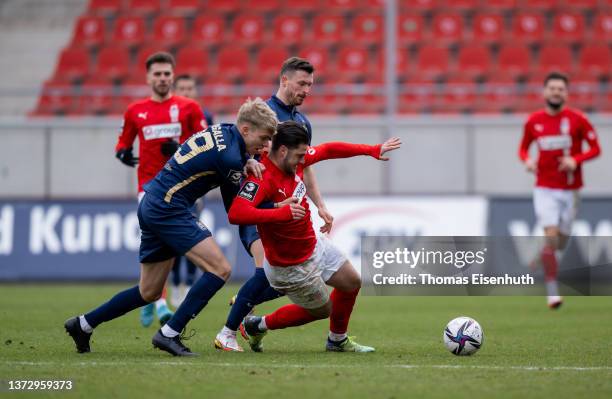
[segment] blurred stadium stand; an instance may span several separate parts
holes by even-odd
[[[206,107],[218,114],[231,114],[243,99],[265,86],[270,93],[275,85],[279,61],[288,54],[298,54],[310,58],[319,69],[316,75],[316,93],[304,106],[305,112],[341,114],[379,114],[384,112],[384,2],[372,0],[318,0],[283,2],[276,0],[91,0],[75,20],[71,38],[65,40],[64,49],[55,53],[55,69],[44,83],[33,115],[121,114],[128,98],[137,97],[143,83],[143,59],[156,50],[168,50],[178,57],[178,72],[188,72],[197,76]],[[427,113],[510,113],[526,111],[534,104],[524,100],[531,97],[534,84],[552,69],[568,73],[573,81],[580,82],[580,93],[571,103],[588,112],[611,112],[610,91],[612,28],[612,2],[601,0],[565,0],[555,1],[499,0],[495,1],[467,0],[397,0],[398,111],[402,114]]]

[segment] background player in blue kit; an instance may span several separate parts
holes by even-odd
[[[258,154],[269,143],[278,123],[275,113],[260,99],[246,101],[239,110],[236,125],[228,124],[215,125],[194,135],[184,143],[154,179],[145,186],[145,194],[137,212],[142,233],[140,249],[141,277],[138,285],[117,294],[106,303],[86,314],[67,320],[65,324],[66,330],[74,340],[78,352],[90,352],[89,342],[94,328],[103,322],[112,320],[159,298],[176,256],[185,255],[203,270],[204,274],[194,285],[184,301],[170,320],[153,336],[153,345],[174,355],[188,356],[195,354],[182,344],[179,335],[189,320],[199,313],[230,276],[231,267],[208,230],[191,212],[194,202],[209,191],[220,186],[227,207],[238,191],[243,170],[250,155]],[[299,206],[291,205],[301,217]]]

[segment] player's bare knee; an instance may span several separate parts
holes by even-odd
[[[140,287],[140,293],[143,300],[149,303],[153,302],[161,298],[162,294],[162,290],[158,290],[154,288],[144,287]]]
[[[310,314],[314,317],[318,319],[324,319],[329,317],[331,313],[331,301],[328,301],[326,304],[319,308],[313,309],[307,309]]]

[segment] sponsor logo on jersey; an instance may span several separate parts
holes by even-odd
[[[147,116],[148,112],[139,112],[137,116],[142,119],[146,120],[147,118]]]
[[[181,127],[180,123],[171,123],[167,124],[150,125],[142,127],[143,135],[145,140],[150,140],[162,138],[176,138],[180,137],[181,131]]]
[[[570,123],[569,118],[565,117],[563,117],[560,124],[560,130],[562,135],[569,135],[570,133]]]
[[[568,135],[555,135],[551,136],[547,136],[539,137],[537,140],[540,150],[548,151],[569,149],[571,146],[571,137]]]
[[[242,171],[230,170],[227,177],[229,181],[233,184],[237,185],[240,184],[241,178],[242,180]]]
[[[535,124],[534,126],[534,130],[536,130],[536,131],[541,133],[542,131],[543,133],[544,128],[542,124]]]
[[[178,122],[179,120],[179,108],[177,104],[173,104],[170,108],[169,111],[171,122]]]
[[[252,202],[254,199],[259,188],[259,184],[252,182],[247,182],[242,188],[239,193],[238,196]]]
[[[317,152],[316,151],[314,147],[310,147],[307,151],[307,152],[309,155],[313,155]]]
[[[301,203],[306,194],[306,187],[303,181],[301,180],[300,180],[295,188],[293,193],[292,196],[298,199],[298,203]]]

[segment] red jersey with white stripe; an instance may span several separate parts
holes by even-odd
[[[174,95],[162,102],[158,102],[149,98],[135,102],[129,105],[124,115],[123,126],[115,150],[117,151],[132,147],[136,136],[139,140],[139,161],[137,173],[138,177],[138,192],[143,192],[143,186],[157,175],[169,158],[161,153],[161,144],[170,139],[174,139],[182,144],[190,136],[208,127],[205,118],[198,103],[188,98]]]
[[[298,165],[296,174],[288,174],[281,170],[267,157],[263,156],[261,161],[266,167],[261,180],[252,176],[248,177],[232,204],[228,216],[230,223],[243,225],[256,224],[264,249],[266,258],[272,266],[293,266],[305,262],[313,253],[317,240],[311,219],[311,215],[306,195],[306,186],[302,180],[304,168],[325,159],[344,158],[360,155],[369,155],[378,159],[381,151],[381,145],[368,145],[333,142],[309,148],[306,154],[304,163]],[[278,203],[292,196],[298,198],[299,204],[305,208],[307,214],[302,218],[294,221],[289,205],[276,209],[257,209],[259,203],[271,201]]]
[[[582,187],[583,183],[581,166],[584,161],[597,157],[600,153],[600,149],[596,133],[593,127],[586,117],[579,111],[572,109],[566,108],[554,116],[543,110],[531,114],[524,126],[524,132],[519,151],[519,157],[524,161],[529,158],[529,147],[534,140],[537,144],[539,152],[537,166],[537,172],[536,186],[549,188],[573,190]],[[573,172],[559,171],[560,159],[564,156],[572,156],[576,161],[577,167]],[[588,143],[589,149],[583,152],[583,141]]]

